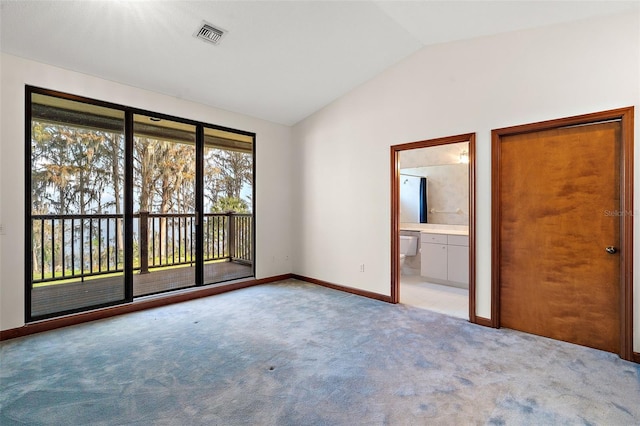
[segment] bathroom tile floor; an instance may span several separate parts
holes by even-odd
[[[468,319],[468,290],[454,287],[436,284],[428,282],[421,276],[401,275],[400,294],[400,302],[404,304],[464,319]]]

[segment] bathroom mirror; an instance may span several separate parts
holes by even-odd
[[[469,225],[469,183],[468,142],[401,151],[400,156],[400,223],[422,223],[460,225]],[[426,192],[421,185],[421,181],[426,184]],[[424,214],[425,208],[427,213],[425,219]],[[423,211],[422,217],[419,213]]]

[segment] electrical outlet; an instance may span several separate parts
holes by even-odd
[[[360,267],[360,272],[364,272],[365,265],[363,264],[361,264]]]

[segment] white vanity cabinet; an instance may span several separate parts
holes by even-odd
[[[468,236],[448,235],[448,281],[455,283],[463,284],[468,287],[469,275],[469,241]]]
[[[447,280],[448,275],[447,258],[447,235],[426,233],[421,233],[421,276],[433,278],[440,280]]]
[[[467,235],[455,235],[423,232],[421,235],[421,275],[437,283],[448,284],[460,287],[468,288],[469,266],[469,240]]]

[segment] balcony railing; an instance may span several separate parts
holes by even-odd
[[[124,267],[123,216],[114,214],[94,214],[90,215],[32,215],[32,284],[79,278],[122,272]],[[143,274],[157,268],[194,264],[196,259],[195,236],[195,214],[162,214],[139,212],[134,215],[134,269]],[[203,224],[204,237],[202,254],[205,262],[220,261],[224,260],[252,264],[252,215],[231,213],[204,213]]]

